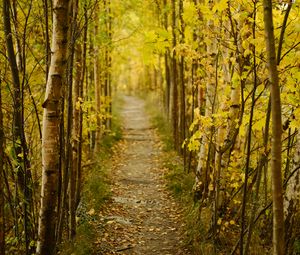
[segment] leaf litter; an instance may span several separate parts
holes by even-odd
[[[112,197],[98,214],[101,222],[95,223],[101,225],[95,245],[96,254],[105,254],[160,255],[186,255],[191,254],[188,249],[184,245],[184,226],[182,212],[179,206],[167,190],[163,176],[163,168],[161,159],[162,155],[162,145],[149,121],[149,119],[144,110],[144,101],[135,97],[125,96],[125,103],[121,114],[123,118],[123,139],[113,148],[114,154],[112,161],[111,173],[112,183]]]

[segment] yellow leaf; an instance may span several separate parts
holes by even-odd
[[[95,209],[94,208],[90,209],[87,213],[89,215],[94,215],[95,213]]]

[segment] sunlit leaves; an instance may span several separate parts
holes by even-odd
[[[184,1],[184,6],[183,19],[186,25],[188,26],[192,26],[197,23],[199,18],[198,11],[195,4],[192,2],[190,2],[186,1],[185,3]]]
[[[216,2],[213,7],[212,11],[215,12],[220,12],[220,13],[226,10],[228,6],[228,1],[230,0],[219,0],[221,1],[216,1]]]

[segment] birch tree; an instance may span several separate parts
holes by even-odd
[[[279,80],[277,68],[274,33],[272,6],[272,0],[264,0],[263,4],[264,8],[264,17],[265,31],[267,54],[267,58],[269,73],[269,78],[271,85],[271,105],[272,127],[272,134],[271,161],[272,183],[273,211],[273,255],[283,255],[285,252],[284,223],[283,204],[283,197],[282,176],[281,172],[282,134],[281,105],[279,85]]]
[[[68,6],[69,0],[54,0],[53,5],[53,27],[52,44],[51,48],[52,54],[48,78],[46,88],[45,100],[43,104],[44,111],[43,118],[42,160],[43,165],[41,199],[41,205],[39,218],[38,237],[37,249],[36,253],[39,255],[49,255],[54,254],[55,248],[55,229],[57,214],[57,197],[58,185],[57,187],[59,168],[59,151],[60,117],[61,119],[60,105],[63,99],[63,93],[64,75],[66,71],[67,32],[68,30]]]
[[[4,169],[4,141],[3,122],[2,102],[2,90],[1,85],[2,87],[1,80],[0,81],[0,190],[3,191],[4,187],[3,188],[4,179],[3,175]],[[4,211],[4,194],[5,193],[1,192],[0,197],[0,254],[5,254],[5,230]]]

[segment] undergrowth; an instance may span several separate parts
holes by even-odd
[[[167,186],[174,196],[180,203],[184,211],[184,219],[186,226],[186,233],[185,242],[191,249],[195,254],[204,255],[208,255],[214,254],[213,248],[213,244],[209,241],[204,239],[207,234],[207,223],[210,222],[210,214],[202,210],[200,215],[200,206],[199,202],[195,202],[193,194],[193,188],[195,177],[193,173],[189,173],[185,172],[182,163],[174,162],[174,158],[176,158],[175,152],[169,151],[164,159],[164,168],[168,169],[164,177],[167,181]]]
[[[172,131],[171,127],[162,113],[162,111],[163,111],[161,106],[157,107],[160,104],[157,104],[157,99],[150,94],[147,94],[147,97],[143,96],[141,96],[146,102],[146,106],[145,108],[147,112],[150,116],[153,127],[157,129],[160,136],[160,139],[163,143],[163,149],[165,152],[169,152],[173,150],[174,146],[173,140],[172,137]]]
[[[114,101],[119,103],[113,105],[112,127],[112,131],[106,134],[101,141],[101,149],[97,156],[93,165],[83,169],[84,177],[81,199],[77,211],[77,230],[75,239],[71,242],[66,242],[61,245],[59,254],[64,255],[88,255],[97,254],[94,244],[97,240],[99,230],[98,219],[98,211],[104,206],[106,201],[111,197],[110,184],[108,169],[110,169],[111,164],[110,159],[113,153],[112,148],[117,141],[121,139],[122,134],[120,117],[119,113],[122,102],[121,97]]]

